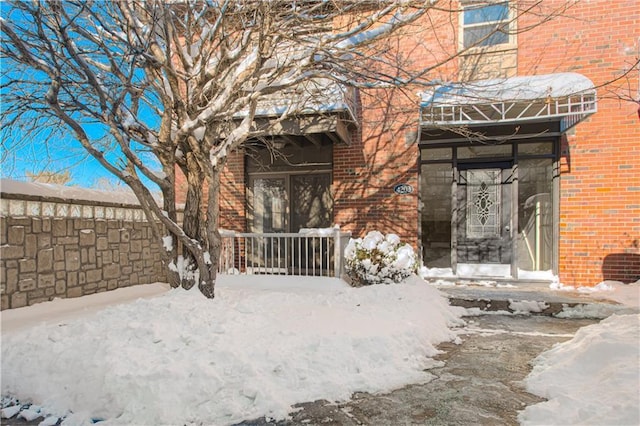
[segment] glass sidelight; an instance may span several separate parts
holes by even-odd
[[[552,184],[553,160],[549,158],[541,158],[537,159],[524,159],[519,161],[518,210],[518,269],[529,271],[543,271],[552,269],[553,249],[553,201]]]
[[[423,258],[426,266],[431,267],[446,268],[451,267],[451,221],[453,170],[450,163],[436,164],[425,164],[421,166],[421,180],[422,212],[421,217]]]

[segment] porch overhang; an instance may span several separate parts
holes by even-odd
[[[305,114],[282,120],[277,117],[261,116],[254,118],[254,129],[263,131],[264,136],[290,138],[295,136],[302,137],[310,141],[315,145],[322,145],[320,141],[324,136],[334,143],[343,143],[349,145],[351,144],[351,123],[340,114]]]
[[[351,144],[351,130],[358,125],[356,112],[357,98],[356,90],[329,79],[312,79],[273,94],[265,95],[258,101],[252,130],[262,131],[265,136],[296,137],[302,137],[317,145],[321,139],[328,139],[335,143]],[[238,120],[246,117],[247,111],[241,111],[233,117]]]
[[[420,115],[421,128],[442,128],[473,127],[548,122],[558,122],[560,132],[566,131],[597,111],[597,100],[595,86],[588,78],[578,73],[556,73],[546,75],[514,77],[510,78],[485,80],[467,83],[458,83],[439,86],[430,91],[421,94]]]

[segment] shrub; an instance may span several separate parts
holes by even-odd
[[[376,284],[385,284],[398,283],[415,272],[417,268],[416,256],[413,248],[409,245],[400,241],[399,237],[394,234],[384,235],[377,231],[371,231],[362,239],[351,239],[345,250],[345,263],[347,275],[351,278],[353,286],[360,286]]]

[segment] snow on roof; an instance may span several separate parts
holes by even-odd
[[[548,75],[526,76],[520,76],[508,78],[484,80],[466,83],[455,83],[442,85],[429,92],[421,93],[422,101],[421,106],[425,107],[433,105],[460,105],[480,103],[488,103],[498,101],[531,101],[539,99],[567,97],[576,94],[595,91],[594,85],[588,77],[578,73],[557,73]]]
[[[298,114],[312,114],[342,112],[348,112],[355,118],[355,94],[345,86],[333,80],[325,78],[314,78],[290,87],[276,93],[264,96],[258,102],[255,115],[259,117],[272,116],[280,116],[288,111]],[[246,109],[235,114],[236,117],[244,117],[247,113]]]
[[[7,179],[0,179],[0,193],[4,198],[6,194],[24,195],[33,197],[54,198],[78,201],[86,201],[107,203],[140,205],[135,195],[129,190],[124,188],[117,191],[103,191],[73,186],[67,186],[35,182],[26,182]]]

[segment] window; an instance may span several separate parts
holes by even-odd
[[[510,36],[511,28],[509,8],[508,2],[491,3],[485,2],[481,4],[470,4],[464,8],[462,22],[462,48],[494,46],[510,43]]]

